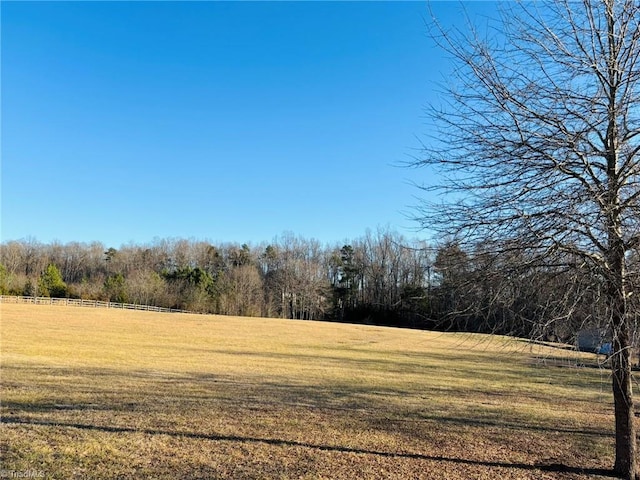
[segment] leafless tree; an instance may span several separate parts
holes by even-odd
[[[638,309],[628,261],[640,242],[640,97],[640,4],[633,0],[557,0],[541,2],[507,3],[499,18],[483,24],[484,31],[472,28],[467,32],[442,26],[434,16],[433,36],[454,60],[455,68],[443,93],[444,102],[428,109],[435,128],[433,138],[424,142],[424,154],[416,160],[415,166],[431,167],[442,174],[440,185],[422,187],[445,193],[443,202],[422,204],[417,213],[425,227],[456,234],[457,241],[468,248],[483,242],[495,252],[518,251],[522,268],[553,269],[588,269],[606,308],[606,323],[613,335],[612,375],[616,433],[615,472],[627,479],[639,478],[630,357]]]
[[[260,316],[262,309],[263,293],[263,281],[261,277],[257,266],[251,263],[232,266],[224,278],[225,287],[222,301],[224,313],[232,315],[249,316]]]

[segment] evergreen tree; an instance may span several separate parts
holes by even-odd
[[[59,298],[65,298],[67,295],[67,287],[57,266],[50,263],[40,277],[38,284],[38,295]]]

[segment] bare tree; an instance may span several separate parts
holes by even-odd
[[[638,308],[628,263],[631,254],[640,244],[640,102],[640,4],[633,0],[558,0],[554,1],[509,4],[498,19],[483,32],[470,28],[470,33],[445,28],[434,19],[434,37],[455,62],[450,83],[444,87],[445,102],[428,110],[434,125],[434,138],[424,144],[424,154],[413,165],[435,168],[443,174],[441,185],[421,187],[446,193],[443,204],[423,203],[417,214],[425,227],[454,234],[461,245],[490,245],[494,252],[518,251],[522,268],[588,269],[606,308],[606,323],[613,335],[612,369],[616,435],[615,472],[627,479],[639,478],[630,357]]]

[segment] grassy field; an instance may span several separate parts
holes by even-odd
[[[594,357],[505,338],[311,322],[107,310],[74,307],[1,304],[1,411],[0,452],[4,476],[28,472],[34,478],[77,479],[155,478],[288,479],[394,478],[401,479],[565,479],[605,477],[613,462],[613,421],[608,371],[597,367]]]

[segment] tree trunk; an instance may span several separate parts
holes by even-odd
[[[637,449],[632,384],[631,355],[631,328],[628,316],[627,299],[627,286],[625,282],[626,265],[622,210],[621,191],[625,184],[621,174],[623,170],[619,156],[621,136],[618,126],[620,119],[620,111],[625,107],[618,103],[618,90],[622,85],[619,72],[621,68],[620,45],[620,28],[617,24],[615,0],[605,0],[607,26],[608,64],[608,124],[604,146],[606,150],[608,189],[608,195],[606,212],[609,243],[608,259],[610,274],[608,281],[608,288],[613,341],[612,374],[616,435],[615,472],[628,480],[640,480],[638,469]]]
[[[610,322],[612,333],[612,355],[611,359],[616,438],[614,471],[626,480],[640,480],[640,473],[638,469],[636,430],[633,398],[631,353],[632,349],[631,334],[631,327],[627,310],[626,297],[624,253],[620,236],[614,239],[612,234],[612,246],[610,260],[610,265],[612,272],[609,282],[608,293],[611,317]]]
[[[616,434],[616,447],[615,472],[623,478],[630,480],[640,479],[638,468],[636,430],[632,386],[631,348],[628,322],[623,318],[615,318],[614,329],[612,365],[613,388]]]

